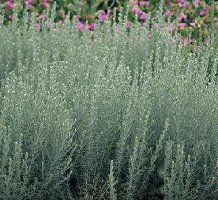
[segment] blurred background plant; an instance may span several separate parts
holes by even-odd
[[[4,20],[6,25],[13,19],[13,12],[16,11],[21,20],[25,9],[29,13],[37,18],[39,23],[40,22],[47,19],[50,15],[55,2],[56,2],[56,9],[55,7],[56,14],[55,21],[62,24],[65,19],[71,19],[75,16],[78,21],[77,28],[80,32],[86,29],[91,30],[95,30],[97,19],[103,24],[108,18],[113,24],[113,19],[117,24],[119,21],[118,15],[122,15],[122,19],[127,19],[126,25],[129,29],[131,25],[131,22],[139,22],[143,25],[148,19],[149,14],[153,18],[157,17],[156,14],[160,7],[165,16],[165,20],[170,22],[169,31],[178,31],[184,36],[184,43],[191,43],[193,39],[204,39],[204,42],[207,43],[210,32],[214,29],[218,30],[218,2],[213,0],[171,0],[173,1],[165,0],[56,0],[58,1],[50,0],[0,0],[0,12],[5,16]],[[161,24],[155,24],[155,28],[160,28]]]

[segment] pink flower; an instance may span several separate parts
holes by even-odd
[[[78,22],[76,26],[77,30],[81,32],[85,30],[85,24],[82,22]]]
[[[166,5],[168,8],[169,6],[170,8],[171,2],[170,0],[166,0]]]
[[[66,20],[70,20],[70,15],[66,15],[65,18]]]
[[[25,3],[26,8],[28,8],[28,9],[32,8],[32,4],[35,3],[33,1],[35,0],[26,0]]]
[[[140,6],[144,7],[149,5],[149,1],[141,1],[140,4]]]
[[[34,0],[26,0],[25,3],[33,4],[34,2]]]
[[[187,15],[183,13],[181,13],[179,17],[179,19],[180,21],[184,19],[187,19]]]
[[[119,33],[120,31],[119,27],[117,26],[115,26],[114,31],[115,33]]]
[[[171,16],[171,11],[167,9],[165,13],[166,18],[167,17]]]
[[[205,6],[204,10],[200,11],[199,15],[201,16],[205,16],[209,10],[211,8],[209,6]]]
[[[202,11],[200,11],[199,14],[201,16],[205,16],[206,15],[206,11],[204,10]]]
[[[167,28],[167,29],[171,34],[175,28],[175,25],[172,23],[171,22]]]
[[[144,12],[137,7],[138,6],[133,6],[131,10],[131,12],[138,15],[139,16],[143,14]]]
[[[81,19],[81,15],[79,14],[78,13],[75,17],[77,21],[78,20]]]
[[[195,46],[195,44],[192,48],[192,53],[196,53],[200,51],[201,50],[200,46]]]
[[[7,1],[5,4],[5,8],[8,9],[12,9],[14,5],[14,2],[11,0]]]
[[[49,7],[49,3],[48,0],[43,0],[42,5],[44,8],[48,8]]]
[[[179,7],[183,7],[187,8],[189,5],[187,1],[183,0],[177,0],[177,2],[179,6]]]
[[[107,16],[105,11],[104,10],[100,10],[99,15],[99,20],[102,24],[107,18]]]
[[[204,10],[207,12],[208,10],[209,12],[210,7],[209,6],[205,6]]]
[[[41,27],[42,26],[38,23],[37,22],[34,26],[35,30],[39,31]]]
[[[58,23],[60,25],[64,24],[64,21],[63,20],[59,20]]]
[[[184,3],[183,3],[182,7],[187,8],[188,8],[189,4],[190,3],[186,2]]]
[[[195,6],[201,5],[202,1],[201,3],[201,0],[194,0],[194,2],[193,2]]]
[[[204,44],[207,46],[208,46],[210,42],[210,38],[208,37],[207,36],[204,40]]]
[[[125,24],[125,28],[129,29],[131,25],[131,22],[127,20]]]
[[[133,5],[137,5],[138,4],[138,0],[131,0],[131,2]]]
[[[192,43],[192,39],[190,38],[182,38],[182,45],[185,46],[191,43]]]
[[[8,18],[10,20],[12,20],[14,18],[13,15],[9,15]]]
[[[144,13],[142,10],[138,9],[137,14],[139,16],[143,15]]]
[[[96,23],[91,23],[87,25],[87,29],[90,30],[95,30],[96,28]]]
[[[184,46],[188,45],[189,42],[187,38],[183,38],[182,41],[182,45]]]
[[[137,14],[138,12],[138,7],[134,6],[133,6],[131,10],[132,13]]]
[[[49,21],[46,26],[49,30],[50,29],[52,25],[52,23],[53,22]]]
[[[147,19],[147,15],[144,13],[141,15],[140,16],[141,23],[145,23]]]
[[[179,29],[184,29],[185,28],[187,24],[185,23],[179,23],[178,25]]]
[[[47,17],[46,15],[39,15],[39,19],[44,21]]]
[[[177,4],[178,3],[181,8],[182,6],[184,1],[182,0],[177,0]]]

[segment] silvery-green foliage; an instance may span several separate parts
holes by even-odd
[[[1,168],[2,186],[0,190],[5,193],[5,198],[12,199],[16,198],[20,199],[31,198],[44,198],[49,195],[54,198],[57,195],[55,191],[63,190],[66,186],[66,182],[71,172],[71,166],[73,165],[72,156],[75,150],[75,144],[73,140],[72,124],[73,124],[69,111],[64,106],[65,100],[61,94],[53,77],[49,78],[47,69],[38,67],[38,71],[34,75],[30,74],[24,77],[19,77],[12,73],[8,77],[5,85],[2,89],[4,94],[3,105],[1,116],[2,125],[5,129],[2,138],[3,145],[1,147]],[[35,192],[29,194],[27,192]]]
[[[208,166],[212,163],[208,163],[208,158],[201,158],[204,153],[205,149],[208,148],[206,142],[199,142],[196,146],[195,152],[195,156],[187,155],[185,153],[185,144],[179,144],[175,149],[175,153],[173,147],[175,145],[172,141],[166,143],[166,157],[164,167],[164,174],[163,172],[164,180],[164,192],[166,200],[176,199],[180,200],[185,199],[214,199],[214,191],[212,190],[216,188],[216,177],[214,176],[208,177],[208,173],[213,172],[215,176],[216,171],[216,166]],[[201,182],[207,183],[206,185],[202,185]]]
[[[113,160],[110,162],[110,167],[109,180],[109,184],[110,196],[110,200],[117,200],[117,198],[115,186],[117,182],[116,181],[114,175],[114,173]]]
[[[160,198],[170,199],[217,199],[217,179],[216,172],[218,132],[218,92],[216,76],[217,72],[218,56],[214,46],[203,47],[196,53],[191,53],[189,47],[183,47],[178,34],[172,35],[167,31],[166,24],[160,29],[136,26],[130,30],[130,35],[126,34],[124,26],[120,26],[120,32],[111,34],[111,27],[107,24],[98,24],[98,28],[95,32],[89,31],[78,34],[74,23],[66,20],[63,25],[53,24],[50,30],[46,30],[46,21],[40,31],[34,29],[33,25],[17,27],[16,21],[7,27],[1,25],[0,34],[0,151],[0,198],[7,199],[144,199]]]

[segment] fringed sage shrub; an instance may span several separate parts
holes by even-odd
[[[84,32],[82,36],[77,31],[75,27],[70,21],[66,21],[63,25],[53,24],[49,31],[44,25],[40,30],[34,28],[34,24],[30,27],[26,26],[18,27],[15,20],[12,24],[7,27],[0,25],[0,133],[0,199],[89,199],[129,199],[161,199],[172,200],[217,199],[218,182],[217,178],[218,132],[218,98],[217,75],[218,57],[214,43],[217,38],[212,38],[210,46],[201,46],[197,52],[192,53],[188,47],[184,47],[178,34],[170,34],[164,24],[162,29],[152,29],[136,25],[129,36],[124,26],[120,26],[118,31],[111,34],[112,27],[106,23],[97,30]]]

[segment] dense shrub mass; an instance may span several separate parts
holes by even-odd
[[[182,47],[180,35],[170,35],[165,24],[161,29],[152,29],[136,25],[132,35],[127,34],[124,27],[120,26],[118,31],[111,34],[111,28],[108,24],[104,24],[94,32],[86,31],[81,38],[74,25],[67,21],[61,26],[54,23],[48,31],[44,23],[40,32],[31,26],[17,26],[16,18],[11,25],[5,26],[0,23],[0,79],[1,83],[0,96],[0,199],[8,200],[49,199],[54,200],[65,199],[111,199],[125,199],[132,200],[137,199],[196,200],[218,199],[217,161],[218,149],[217,145],[218,139],[218,89],[217,85],[218,55],[215,46],[217,39],[213,37],[209,46],[201,46],[194,53],[190,53],[189,47]]]
[[[171,21],[170,28],[169,26],[170,31],[175,31],[179,30],[182,35],[186,38],[190,38],[186,42],[191,43],[193,39],[199,39],[200,36],[207,40],[209,33],[214,29],[218,29],[218,2],[213,0],[135,0],[60,0],[0,0],[0,13],[5,14],[4,20],[6,25],[10,22],[14,16],[14,10],[18,13],[21,19],[25,10],[29,13],[37,18],[38,24],[47,19],[50,14],[53,7],[56,3],[56,9],[57,15],[55,20],[61,24],[62,24],[65,19],[76,17],[78,21],[77,27],[79,31],[84,31],[85,29],[92,30],[96,29],[96,21],[103,23],[107,20],[110,20],[114,24],[113,18],[115,18],[116,23],[122,23],[118,19],[118,15],[126,16],[129,22],[129,26],[131,26],[130,22],[134,22],[138,21],[143,25],[148,21],[148,17],[150,14],[154,17],[157,10],[161,7],[164,13],[166,21]],[[156,28],[160,26],[160,24],[156,24]]]

